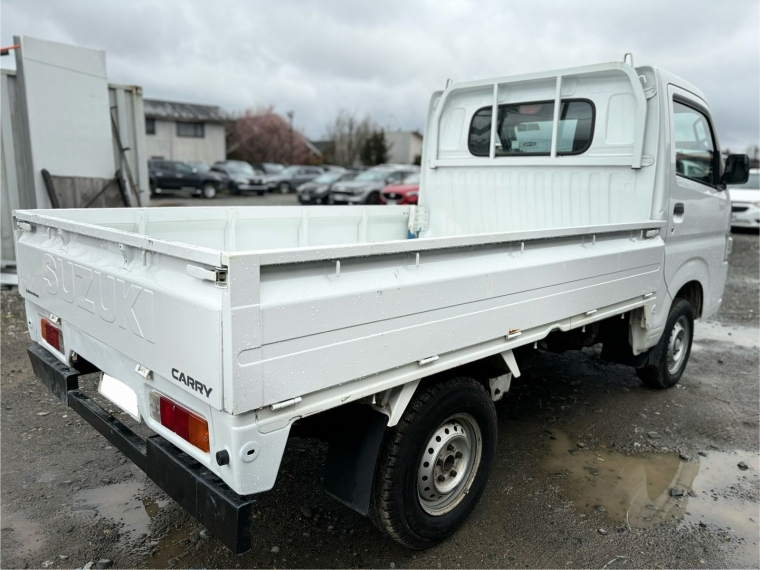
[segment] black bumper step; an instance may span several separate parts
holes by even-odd
[[[27,350],[34,372],[60,400],[81,416],[143,471],[159,487],[236,554],[243,554],[251,549],[251,529],[253,496],[239,496],[218,477],[193,458],[181,451],[168,441],[157,435],[143,439],[79,390],[78,379],[83,373],[62,363],[43,347],[36,344]]]

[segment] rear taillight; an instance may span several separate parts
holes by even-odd
[[[63,336],[62,331],[48,320],[44,318],[41,321],[41,336],[49,345],[59,352],[63,353]]]
[[[210,452],[209,438],[208,425],[206,420],[155,391],[151,391],[150,396],[150,408],[152,418],[171,431],[204,452]]]

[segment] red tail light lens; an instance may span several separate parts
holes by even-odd
[[[202,451],[209,452],[210,448],[209,439],[208,424],[206,420],[176,403],[164,396],[154,391],[150,393],[151,405],[151,416],[162,425],[193,445]]]
[[[59,352],[63,353],[63,336],[62,331],[48,320],[43,318],[41,321],[41,336],[47,343]]]

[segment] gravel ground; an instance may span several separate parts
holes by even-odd
[[[313,440],[290,438],[275,489],[258,497],[254,512],[254,550],[239,558],[229,553],[77,415],[67,410],[34,378],[25,351],[29,343],[20,298],[13,292],[2,292],[2,370],[0,389],[2,543],[0,567],[79,568],[106,558],[117,567],[397,567],[590,567],[601,568],[676,567],[681,568],[758,567],[758,522],[760,518],[759,447],[759,243],[757,234],[738,234],[735,243],[722,311],[712,322],[699,324],[691,361],[679,388],[659,392],[643,388],[631,369],[601,362],[597,348],[560,355],[543,354],[535,368],[513,383],[512,389],[498,405],[499,441],[496,461],[487,490],[470,519],[451,539],[422,553],[405,549],[379,533],[368,520],[329,498],[321,489],[320,476],[326,446]],[[219,196],[215,205],[293,203],[293,195],[256,198]],[[164,197],[153,205],[209,205],[208,201]],[[673,487],[683,490],[683,496],[669,496]],[[92,392],[95,379],[88,378],[85,386]]]

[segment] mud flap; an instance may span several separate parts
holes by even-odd
[[[324,487],[326,492],[345,505],[366,516],[369,511],[370,499],[377,459],[388,421],[388,416],[373,409],[369,406],[351,406],[341,420],[342,425],[333,430],[329,439],[329,447],[324,472]]]

